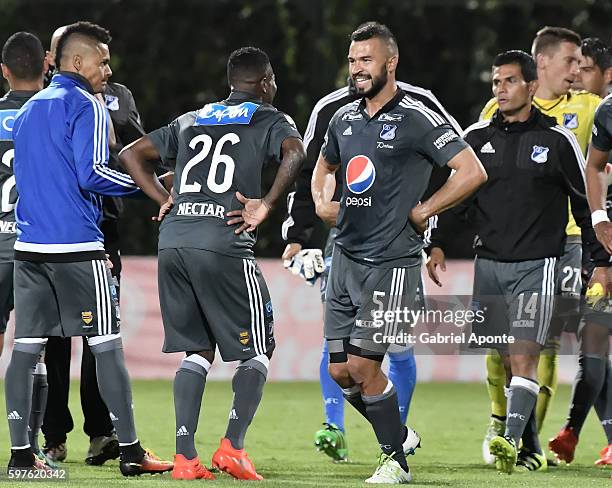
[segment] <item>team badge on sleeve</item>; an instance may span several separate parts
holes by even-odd
[[[578,119],[578,114],[576,113],[564,113],[563,116],[563,126],[566,128],[571,129],[575,129],[579,126]]]
[[[531,158],[535,163],[541,164],[547,162],[549,148],[541,146],[534,145],[532,151]]]

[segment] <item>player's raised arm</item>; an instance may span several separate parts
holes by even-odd
[[[429,217],[436,215],[449,208],[453,207],[473,193],[483,184],[487,181],[487,175],[485,170],[481,163],[471,148],[465,148],[454,156],[448,163],[449,167],[454,170],[453,174],[442,187],[427,200],[413,208],[410,214],[410,219],[420,231],[424,231]]]
[[[156,163],[161,157],[159,151],[148,136],[144,136],[127,146],[120,152],[119,157],[121,163],[132,177],[135,183],[141,188],[144,193],[157,203],[160,207],[164,205],[168,199],[169,193],[160,182],[155,172],[157,164]]]
[[[336,184],[335,173],[339,165],[333,165],[328,162],[322,154],[321,154],[315,166],[311,183],[311,187],[316,213],[323,221],[330,225],[335,226],[340,206],[339,202],[332,200],[335,192]]]

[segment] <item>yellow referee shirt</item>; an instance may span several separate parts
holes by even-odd
[[[545,100],[534,96],[533,104],[543,113],[556,119],[558,124],[572,131],[576,137],[585,156],[590,141],[595,111],[601,100],[599,96],[586,91],[571,91],[567,94],[554,100]],[[485,106],[480,115],[480,120],[490,119],[498,108],[497,100],[493,97]],[[570,210],[566,231],[567,235],[580,235],[580,229],[576,224]]]

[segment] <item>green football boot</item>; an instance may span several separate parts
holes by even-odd
[[[523,448],[519,452],[515,470],[518,472],[545,471],[547,471],[548,465],[546,457],[542,454],[536,452],[532,452]]]
[[[322,451],[335,462],[346,462],[348,459],[348,447],[345,435],[335,424],[324,423],[325,428],[316,432],[314,444],[318,451]]]
[[[513,472],[516,466],[518,454],[514,440],[512,438],[503,436],[495,436],[490,442],[490,452],[496,459],[495,463],[498,470],[505,473],[510,474]]]

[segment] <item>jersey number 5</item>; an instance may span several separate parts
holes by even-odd
[[[216,144],[213,153],[209,171],[207,178],[207,186],[212,192],[220,194],[229,190],[232,184],[235,166],[235,162],[229,155],[221,154],[224,144],[229,141],[232,145],[239,143],[240,139],[238,135],[234,133],[226,133]],[[195,150],[198,144],[202,144],[201,150],[192,158],[188,161],[183,170],[180,183],[179,193],[201,192],[201,185],[197,182],[187,183],[189,171],[208,156],[212,147],[213,143],[212,137],[207,134],[200,134],[192,139],[189,144],[190,148]],[[220,164],[224,166],[224,172],[222,181],[217,184],[217,174]]]
[[[4,213],[12,211],[15,207],[15,202],[11,202],[10,195],[12,190],[15,185],[15,176],[12,175],[2,184],[1,193],[0,210]],[[11,169],[12,164],[14,157],[14,149],[8,149],[2,156],[1,162]]]

